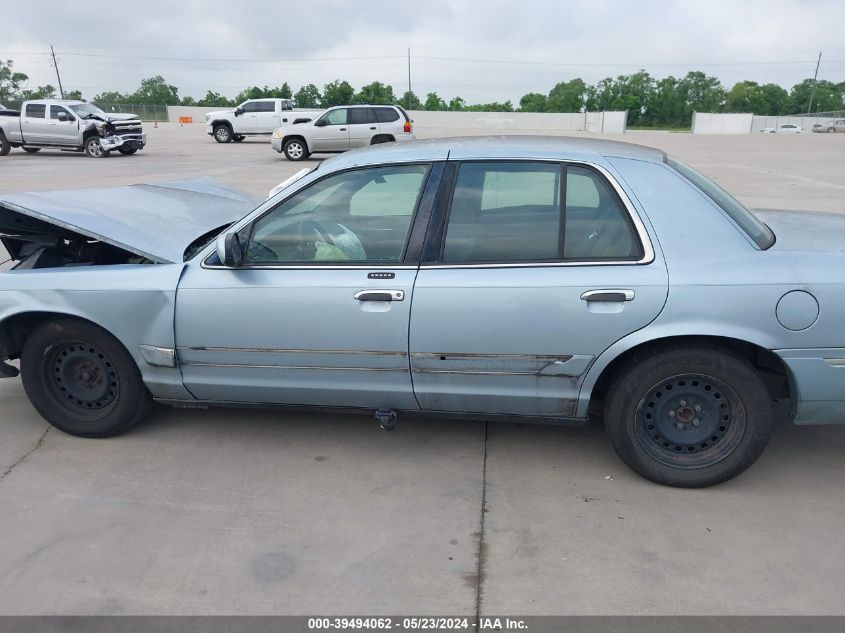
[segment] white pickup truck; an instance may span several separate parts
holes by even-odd
[[[257,135],[271,135],[276,128],[291,124],[309,121],[317,115],[317,111],[294,110],[292,101],[288,99],[267,98],[247,100],[234,108],[206,113],[206,130],[218,143],[241,142],[246,136]]]
[[[0,156],[7,155],[12,148],[19,147],[29,153],[36,153],[45,148],[79,152],[84,151],[88,156],[96,158],[106,157],[113,149],[129,156],[144,148],[147,140],[140,121],[135,114],[107,113],[92,104],[83,101],[45,99],[24,102],[19,115],[12,110],[12,116],[0,116]]]

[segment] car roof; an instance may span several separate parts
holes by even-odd
[[[631,143],[590,138],[560,136],[556,137],[507,135],[503,136],[456,137],[421,140],[401,143],[379,144],[345,153],[325,161],[325,168],[333,170],[355,166],[384,163],[441,160],[501,159],[505,158],[522,159],[575,160],[594,161],[608,156],[637,159],[652,162],[664,162],[665,154],[659,149]]]

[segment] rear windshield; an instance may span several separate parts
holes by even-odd
[[[703,192],[738,224],[761,249],[767,249],[775,243],[775,236],[771,229],[750,212],[746,207],[712,181],[689,166],[667,155],[665,159],[666,164],[673,168]]]

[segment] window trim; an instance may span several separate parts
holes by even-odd
[[[449,161],[456,165],[451,183],[443,219],[439,228],[439,235],[435,234],[429,237],[439,241],[436,250],[436,261],[421,264],[421,269],[505,268],[627,265],[647,265],[653,262],[655,258],[653,244],[642,220],[629,198],[617,181],[604,166],[589,161],[524,158],[498,158],[488,159],[473,159]],[[642,255],[639,259],[623,258],[572,259],[510,260],[475,262],[444,262],[443,258],[449,219],[460,167],[466,163],[497,163],[505,163],[525,162],[558,165],[561,171],[561,198],[560,202],[562,218],[565,211],[566,172],[569,166],[581,167],[595,172],[609,184],[612,193],[627,212],[627,220],[642,248]]]
[[[326,179],[343,174],[370,169],[411,166],[422,166],[427,169],[412,212],[401,257],[397,262],[356,262],[352,263],[332,262],[304,262],[243,264],[235,268],[208,263],[218,252],[214,247],[201,261],[201,268],[220,270],[331,270],[387,268],[396,269],[418,269],[418,257],[411,263],[407,262],[415,226],[421,213],[431,181],[439,179],[441,171],[437,169],[437,161],[409,161],[405,162],[359,165],[327,173],[294,192],[238,228],[238,233],[248,226],[249,232],[247,248],[252,239],[255,224],[260,220],[297,195]],[[241,222],[237,222],[225,231],[231,230]]]

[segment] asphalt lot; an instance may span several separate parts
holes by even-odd
[[[782,419],[762,460],[740,478],[713,489],[688,491],[663,488],[638,478],[616,458],[599,424],[581,429],[417,419],[404,421],[394,433],[383,433],[369,417],[256,411],[155,409],[150,418],[119,438],[80,440],[50,429],[28,404],[19,380],[0,380],[0,614],[476,614],[845,614],[842,597],[845,511],[845,427],[793,428]],[[132,158],[116,154],[104,160],[48,151],[32,156],[16,150],[0,160],[0,192],[121,185],[210,175],[259,197],[303,165],[286,161],[261,140],[219,146],[197,126],[148,128],[149,148]],[[658,146],[709,174],[749,206],[845,212],[845,135],[698,136],[632,131],[623,140]],[[438,130],[418,130],[420,137],[437,135]]]

